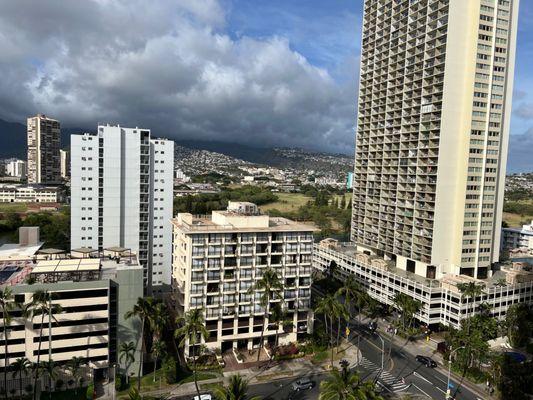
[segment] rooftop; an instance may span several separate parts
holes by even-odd
[[[36,191],[62,191],[62,188],[58,186],[52,185],[29,184],[7,183],[0,183],[0,189],[6,190],[8,189],[12,190],[27,189],[32,189]]]
[[[177,217],[172,220],[172,224],[185,233],[234,232],[234,231],[245,232],[256,232],[260,231],[271,232],[307,231],[312,232],[317,230],[314,226],[280,217],[270,217],[267,215],[244,215],[229,211],[214,211],[212,215],[194,216],[188,213],[179,213]]]
[[[487,288],[499,286],[502,281],[508,279],[509,271],[512,265],[516,267],[516,263],[509,262],[502,265],[501,270],[494,271],[491,277],[484,279],[479,279],[464,275],[445,274],[441,279],[430,279],[395,267],[393,263],[384,260],[377,256],[369,256],[358,251],[353,243],[348,242],[344,243],[339,242],[333,239],[325,239],[319,243],[321,247],[335,251],[371,266],[382,269],[385,268],[389,271],[401,277],[407,278],[415,282],[423,284],[432,287],[444,286],[448,288],[456,288],[458,284],[472,282],[485,285]],[[523,270],[517,271],[516,274],[530,275],[530,272],[524,266]]]
[[[72,281],[73,282],[80,282],[113,279],[116,275],[117,268],[134,267],[139,265],[136,257],[116,257],[108,256],[100,258],[77,258],[73,257],[60,259],[48,260],[34,260],[0,261],[0,286],[13,286],[21,284],[25,284],[28,277],[32,278],[39,283],[51,283]]]
[[[35,256],[38,251],[40,250],[44,243],[42,242],[36,242],[38,243],[28,245],[14,244],[8,243],[0,246],[0,262],[6,260],[26,260],[31,258]]]

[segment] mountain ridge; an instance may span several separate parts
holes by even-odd
[[[287,158],[283,153],[288,151],[294,154],[298,153],[310,155],[325,155],[331,157],[344,159],[347,155],[310,151],[298,148],[292,148],[284,147],[274,148],[246,145],[238,143],[219,141],[211,141],[188,139],[174,139],[175,145],[197,150],[206,150],[219,153],[249,162],[273,166],[282,166],[287,164]],[[11,122],[0,119],[0,158],[17,157],[22,159],[26,158],[26,125],[16,122]],[[61,127],[61,144],[62,148],[68,147],[70,143],[70,134],[86,132],[93,132],[95,129],[73,128],[65,128]]]

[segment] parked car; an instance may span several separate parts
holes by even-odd
[[[314,382],[307,378],[302,378],[292,384],[292,386],[293,390],[297,391],[304,390],[308,390],[312,389],[315,385]]]
[[[425,365],[426,367],[430,368],[434,368],[438,365],[437,364],[434,360],[429,357],[421,355],[417,355],[415,360]]]

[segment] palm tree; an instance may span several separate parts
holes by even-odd
[[[356,371],[349,369],[349,363],[344,360],[341,363],[341,370],[334,368],[331,370],[329,375],[320,385],[320,391],[319,400],[382,400],[382,397],[377,394],[376,395],[375,386],[372,382],[363,382]]]
[[[275,341],[275,345],[274,350],[278,348],[279,344],[279,339],[280,327],[284,330],[289,328],[294,327],[293,319],[288,316],[286,312],[283,312],[280,304],[277,303],[272,306],[271,310],[271,314],[268,322],[272,322],[278,325],[276,332]]]
[[[157,341],[153,343],[152,350],[152,356],[154,360],[154,365],[153,382],[156,382],[156,380],[157,360],[163,357],[166,352],[166,348],[165,343],[161,340],[157,340]]]
[[[181,326],[175,330],[175,337],[181,339],[179,345],[179,346],[183,348],[187,345],[189,346],[189,353],[192,347],[193,359],[193,373],[195,386],[199,397],[200,397],[200,392],[197,379],[197,367],[196,363],[197,359],[197,350],[193,347],[200,344],[207,338],[209,334],[205,326],[205,322],[202,309],[190,309],[184,316],[176,318],[176,322]]]
[[[51,361],[44,361],[40,363],[39,368],[42,372],[42,376],[48,376],[49,382],[49,397],[51,400],[52,396],[52,392],[53,390],[52,385],[53,381],[57,378],[57,367],[54,361],[50,360]]]
[[[129,383],[129,368],[135,360],[134,354],[135,354],[136,347],[133,341],[128,342],[123,342],[120,344],[119,353],[120,353],[119,358],[119,363],[125,361],[126,382]]]
[[[341,327],[341,319],[343,319],[348,322],[350,317],[345,304],[341,303],[337,300],[335,304],[335,316],[337,319],[337,340],[336,338],[337,354],[339,351],[339,346]]]
[[[128,396],[129,400],[142,400],[142,397],[139,392],[134,386],[133,389],[132,387],[128,393]]]
[[[403,293],[397,293],[393,299],[395,306],[401,311],[402,315],[402,327],[405,331],[406,327],[406,322],[409,322],[410,327],[415,314],[421,309],[422,305],[420,301],[414,299],[410,296]]]
[[[472,315],[475,311],[475,298],[481,295],[485,286],[484,284],[478,284],[475,282],[470,282],[466,283],[461,283],[457,284],[457,287],[461,293],[461,295],[467,297],[467,311],[466,318],[468,318],[468,313],[470,300],[473,299],[474,301],[474,306],[472,309]]]
[[[75,357],[74,355],[67,363],[67,368],[71,373],[75,382],[75,393],[77,394],[78,387],[80,386],[80,378],[81,378],[80,374],[82,366],[86,364],[86,362],[84,358],[80,357]]]
[[[44,319],[46,314],[48,316],[50,324],[52,320],[57,321],[54,315],[62,312],[62,307],[58,304],[51,304],[55,296],[51,293],[39,290],[33,293],[31,302],[25,307],[24,312],[32,321],[35,316],[41,316],[39,335],[39,340],[36,365],[33,388],[34,388],[33,398],[36,400],[37,392],[36,386],[39,378],[41,349],[42,345],[42,334],[44,326]],[[51,342],[51,330],[50,328],[48,333],[49,337],[49,342]],[[48,362],[51,362],[50,355]]]
[[[151,297],[147,297],[145,298],[138,298],[137,302],[134,306],[132,310],[128,311],[125,315],[125,319],[129,319],[135,317],[140,319],[141,330],[140,335],[141,344],[139,362],[138,376],[137,387],[138,392],[140,392],[141,379],[143,359],[145,327],[145,324],[150,321],[151,316],[154,308],[155,303],[155,299]]]
[[[261,277],[249,290],[250,294],[259,291],[264,291],[260,296],[260,305],[264,308],[263,324],[263,328],[261,331],[258,355],[256,359],[259,363],[261,351],[263,347],[264,333],[268,326],[268,319],[270,307],[270,301],[277,298],[282,299],[280,294],[283,290],[283,285],[276,271],[272,267],[267,267],[263,272]]]
[[[12,366],[13,368],[13,378],[19,377],[19,396],[21,400],[22,400],[23,396],[23,390],[22,385],[23,375],[26,376],[28,372],[31,368],[31,362],[27,358],[23,357],[16,359]]]
[[[351,314],[351,300],[356,299],[363,292],[360,285],[354,276],[350,274],[346,279],[343,286],[337,290],[336,296],[344,296],[344,303],[347,308],[347,312]]]
[[[259,399],[259,397],[254,397],[249,399],[247,395],[248,388],[248,384],[246,380],[244,380],[240,374],[236,374],[231,376],[229,381],[228,386],[218,385],[213,388],[214,395],[217,400],[252,400]]]
[[[12,318],[10,312],[17,308],[21,305],[14,301],[14,296],[10,287],[6,286],[4,289],[0,290],[0,312],[2,312],[3,326],[5,365],[7,370],[9,363],[8,339],[9,327]],[[4,389],[7,397],[7,371],[4,375]]]
[[[169,313],[166,306],[163,302],[157,302],[154,306],[151,314],[149,318],[150,327],[152,331],[153,335],[153,343],[155,343],[161,339],[163,335],[163,333],[169,322]]]
[[[367,294],[363,291],[361,286],[357,280],[354,275],[349,275],[346,279],[343,286],[337,290],[336,295],[340,296],[344,296],[344,304],[350,317],[351,313],[351,299],[355,300],[356,305],[358,314],[358,325],[361,325],[362,309],[370,303],[370,299]],[[357,335],[357,347],[360,348],[360,335]],[[359,354],[357,354],[357,362],[359,362]]]
[[[328,328],[328,317],[329,317],[331,357],[331,366],[333,367],[334,339],[333,322],[334,318],[338,318],[346,316],[347,312],[344,306],[338,300],[335,296],[331,295],[327,295],[320,300],[315,309],[316,314],[322,314],[324,318],[325,329],[327,334]]]

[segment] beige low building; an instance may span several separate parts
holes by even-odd
[[[205,343],[208,348],[224,351],[235,349],[251,349],[259,346],[261,333],[264,325],[269,325],[263,337],[266,343],[274,343],[277,333],[281,344],[297,341],[311,331],[312,316],[310,310],[311,262],[313,246],[313,227],[283,218],[275,218],[260,214],[255,203],[230,202],[227,211],[213,211],[211,216],[197,217],[187,213],[180,213],[173,221],[174,228],[173,253],[173,287],[177,311],[181,314],[195,308],[203,308],[209,336]],[[283,284],[282,299],[272,300],[271,305],[279,301],[294,325],[291,329],[266,323],[263,318],[264,310],[259,301],[260,292],[250,292],[250,288],[261,278],[262,272],[268,267],[274,268]],[[190,349],[186,347],[186,354],[190,354]]]
[[[118,350],[121,342],[132,341],[138,345],[135,359],[139,360],[140,336],[137,320],[125,320],[124,316],[143,294],[142,269],[134,255],[123,257],[110,257],[110,253],[88,258],[76,258],[63,254],[61,259],[45,260],[49,255],[41,254],[42,243],[34,239],[25,244],[28,235],[22,233],[20,244],[0,246],[0,289],[10,287],[15,299],[21,306],[12,310],[7,341],[8,350],[7,365],[12,365],[17,358],[25,357],[32,363],[36,362],[39,355],[41,361],[53,360],[56,364],[63,364],[74,357],[82,357],[96,376],[107,374],[108,368],[119,362]],[[43,291],[51,294],[51,304],[61,305],[61,312],[51,315],[46,314],[24,315],[22,309],[30,306],[37,291]],[[5,349],[3,344],[0,348],[0,372],[6,371]],[[9,379],[7,391],[19,389],[18,379]],[[0,338],[4,341],[3,324],[0,319]],[[33,382],[28,377],[23,387]],[[135,361],[129,371],[136,371]]]

